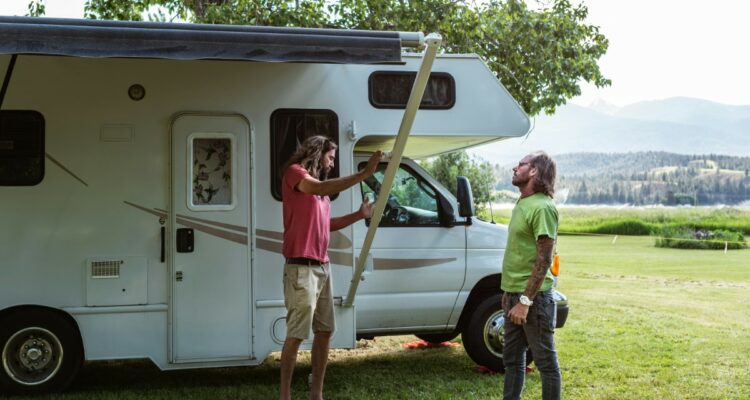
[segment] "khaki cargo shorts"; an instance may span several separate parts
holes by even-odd
[[[317,332],[333,332],[335,328],[334,311],[330,274],[330,263],[317,266],[290,264],[285,264],[283,280],[285,305],[288,312],[286,320],[287,330],[286,337],[302,339],[309,339],[310,331]]]

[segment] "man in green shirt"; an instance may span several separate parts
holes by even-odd
[[[561,399],[561,376],[553,337],[556,320],[556,306],[551,293],[553,278],[550,269],[559,220],[557,211],[552,199],[556,172],[555,162],[544,151],[526,155],[513,170],[512,184],[519,188],[521,195],[514,208],[509,226],[508,239],[504,258],[501,288],[503,292],[502,305],[506,315],[503,358],[506,369],[504,388],[504,400],[519,400],[523,390],[525,377],[525,352],[530,348],[541,376],[543,400]]]

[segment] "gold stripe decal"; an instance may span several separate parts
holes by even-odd
[[[377,270],[391,270],[406,269],[424,267],[448,263],[456,261],[457,258],[422,259],[406,259],[384,258],[373,258],[373,268]]]
[[[63,165],[58,161],[52,157],[49,153],[45,153],[46,158],[48,159],[74,178],[84,185],[84,186],[88,187],[88,184]]]
[[[179,214],[177,214],[177,217],[193,221],[216,226],[236,231],[241,232],[247,234],[248,230],[247,227],[238,226],[219,222],[203,219],[188,216]]]
[[[151,214],[156,216],[158,217],[162,217],[166,218],[167,217],[167,213],[165,212],[161,212],[152,210],[135,204],[127,201],[123,201],[123,203]]]
[[[256,238],[256,247],[259,249],[266,250],[275,253],[282,254],[282,243],[259,238]]]
[[[194,229],[217,237],[235,242],[243,245],[247,245],[248,239],[246,235],[237,234],[229,232],[224,231],[214,228],[196,223],[181,218],[177,218],[176,222],[180,224]]]
[[[283,233],[274,231],[260,229],[256,229],[256,235],[276,240],[282,241],[283,239]]]
[[[347,236],[337,231],[331,232],[329,244],[329,249],[347,249],[352,247],[352,243]],[[256,235],[269,239],[283,241],[283,233],[275,231],[260,229],[256,229]]]

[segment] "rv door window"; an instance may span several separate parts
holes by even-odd
[[[190,176],[191,188],[189,208],[195,211],[222,210],[232,210],[235,204],[235,183],[234,174],[236,162],[235,157],[234,135],[227,133],[194,133],[188,138],[191,158]]]
[[[45,161],[45,122],[43,117],[40,113],[33,111],[0,111],[0,186],[31,186],[39,184],[43,180]]]
[[[407,166],[401,164],[396,174],[385,210],[379,226],[383,227],[404,226],[440,226],[438,211],[437,191],[427,182]],[[363,198],[367,198],[371,201],[375,200],[385,173],[387,163],[382,163],[371,177],[367,178],[360,184]],[[366,163],[361,163],[360,168],[364,167]]]
[[[337,114],[330,110],[304,109],[278,109],[272,113],[270,122],[271,132],[271,189],[273,197],[277,200],[282,201],[281,180],[284,166],[297,149],[299,144],[309,137],[317,135],[321,135],[330,138],[338,145],[339,127]],[[338,149],[337,149],[337,160],[330,174],[329,178],[339,177]],[[337,194],[330,198],[335,199]]]
[[[416,77],[416,72],[396,71],[376,71],[371,74],[368,81],[368,94],[371,105],[376,108],[405,109]],[[455,81],[450,74],[442,72],[432,72],[430,76],[419,109],[451,109],[456,101]]]

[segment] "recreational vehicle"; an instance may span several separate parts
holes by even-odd
[[[351,174],[372,151],[392,149],[423,55],[404,53],[403,47],[421,45],[423,34],[403,33],[0,17],[0,206],[0,388],[5,391],[32,393],[64,389],[74,378],[84,360],[148,358],[161,369],[258,365],[272,352],[280,350],[285,337],[285,311],[282,287],[282,223],[280,179],[282,166],[300,141],[315,133],[331,137],[339,144],[335,175]],[[331,345],[335,348],[354,348],[358,338],[413,333],[432,342],[462,336],[467,352],[479,364],[502,370],[502,314],[499,287],[507,227],[480,221],[472,215],[470,185],[462,180],[458,199],[413,160],[526,134],[530,127],[527,116],[478,56],[442,54],[435,58],[426,88],[392,180],[375,236],[366,244],[371,221],[361,221],[332,235],[330,246],[337,326]],[[364,198],[379,196],[387,172],[386,161],[374,176],[332,198],[332,216],[356,211]],[[558,327],[564,323],[567,309],[564,297],[558,294]]]

